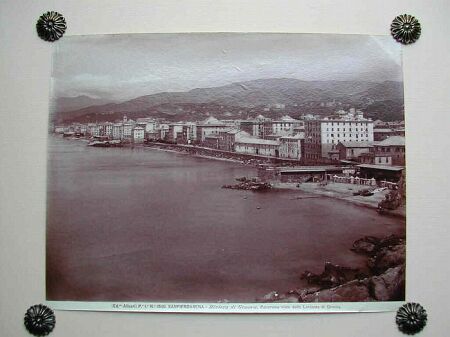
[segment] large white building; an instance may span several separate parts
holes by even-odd
[[[123,123],[123,138],[132,138],[132,132],[135,126],[135,125],[134,121],[130,120],[126,121],[128,122]]]
[[[119,140],[123,138],[123,124],[121,123],[115,123],[112,128],[112,135],[113,139]]]
[[[339,142],[373,142],[373,121],[363,117],[362,113],[353,114],[349,113],[340,117],[326,118],[318,120],[311,120],[305,121],[305,159],[310,160],[325,158],[330,158],[330,152],[336,150],[336,147]]]
[[[133,129],[133,141],[136,143],[143,143],[145,138],[145,128],[141,127],[142,126],[138,126]]]
[[[206,137],[211,136],[218,136],[220,132],[226,131],[230,129],[234,124],[223,123],[225,122],[220,121],[213,117],[210,117],[200,123],[197,123],[196,132],[196,141],[200,142],[200,143],[204,142]]]
[[[107,123],[104,123],[104,135],[110,137],[108,138],[112,138],[113,134],[113,123],[109,122],[105,122]]]
[[[304,129],[304,122],[293,118],[289,116],[284,116],[277,120],[265,121],[264,126],[263,137],[267,137],[272,135],[285,136],[291,136],[300,131]]]

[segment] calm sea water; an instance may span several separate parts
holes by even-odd
[[[285,291],[303,284],[298,277],[306,269],[316,272],[322,271],[325,261],[354,266],[363,264],[364,259],[349,250],[353,241],[365,235],[385,235],[404,232],[404,221],[379,215],[374,211],[325,197],[295,200],[302,192],[290,191],[262,193],[221,189],[222,184],[232,184],[236,177],[256,175],[256,169],[232,163],[199,158],[147,148],[88,148],[85,142],[51,137],[49,141],[47,250],[47,296],[49,300],[105,300],[186,301],[251,301],[273,290]]]

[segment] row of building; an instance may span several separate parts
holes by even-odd
[[[331,117],[319,118],[312,116],[299,120],[286,116],[274,120],[260,115],[253,119],[241,120],[219,120],[213,117],[197,122],[167,122],[150,118],[139,118],[135,121],[124,116],[123,121],[81,124],[79,123],[55,127],[55,132],[98,138],[113,139],[138,143],[149,141],[162,141],[170,143],[195,145],[225,151],[298,160],[311,163],[325,161],[349,160],[364,163],[388,165],[404,165],[404,125],[387,125],[380,121],[375,122],[364,117],[360,111],[353,110],[348,112],[340,111]]]

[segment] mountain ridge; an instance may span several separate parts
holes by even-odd
[[[67,111],[56,110],[52,120],[59,123],[75,121],[82,122],[99,120],[103,121],[109,118],[117,118],[121,114],[127,114],[131,117],[159,117],[171,120],[190,120],[201,119],[214,113],[218,117],[240,118],[254,114],[263,113],[276,116],[279,111],[276,106],[284,106],[283,110],[292,114],[312,113],[330,113],[334,109],[355,107],[368,112],[374,116],[381,113],[385,119],[403,118],[403,83],[394,81],[375,82],[367,81],[306,81],[289,78],[271,78],[237,82],[218,87],[202,88],[196,88],[182,92],[163,92],[141,96],[119,103],[110,103],[99,105],[93,105],[79,109]],[[389,113],[385,113],[379,109],[384,109]]]

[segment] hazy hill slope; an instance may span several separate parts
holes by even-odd
[[[139,97],[120,103],[112,103],[101,105],[95,105],[71,111],[57,109],[54,118],[54,122],[108,120],[124,114],[136,117],[145,117],[149,116],[164,117],[175,120],[187,119],[192,120],[201,119],[210,114],[222,117],[238,118],[243,113],[261,112],[264,107],[269,107],[279,103],[287,106],[287,111],[291,113],[302,113],[322,111],[315,108],[324,102],[336,101],[340,104],[332,108],[353,106],[364,110],[371,111],[375,116],[383,106],[389,111],[385,119],[403,119],[403,83],[388,81],[382,83],[358,81],[304,81],[286,78],[279,79],[262,79],[251,81],[235,83],[219,87],[194,89],[186,92],[164,92]],[[376,105],[378,109],[370,109],[371,105]],[[325,109],[325,113],[333,109]],[[272,113],[265,111],[268,116]]]

